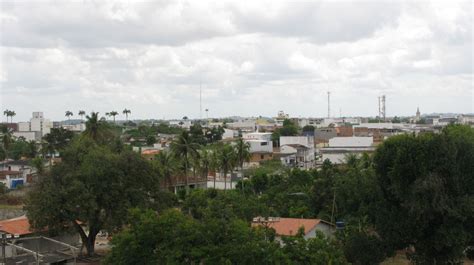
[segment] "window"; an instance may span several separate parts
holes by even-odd
[[[264,155],[262,153],[261,158],[262,159],[264,159]]]
[[[260,144],[261,146],[265,146],[269,144],[266,142],[261,142]]]

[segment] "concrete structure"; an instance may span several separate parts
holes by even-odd
[[[315,129],[314,138],[315,144],[318,145],[322,144],[323,145],[328,143],[330,138],[331,139],[338,136],[337,135],[337,132],[335,128],[317,128]]]
[[[251,155],[250,162],[245,164],[247,166],[257,166],[262,162],[268,160],[273,160],[273,143],[271,139],[272,133],[267,133],[253,132],[251,133],[247,133],[243,134],[243,140],[250,145],[250,150]]]
[[[42,137],[50,132],[51,128],[53,128],[53,124],[49,119],[45,119],[43,115],[43,112],[33,112],[32,117],[29,122],[20,122],[18,125],[18,133],[13,134],[16,136],[17,135],[27,138],[28,136],[29,140],[34,140],[39,141]],[[33,134],[25,134],[25,132],[36,132],[36,134],[34,135],[35,139],[31,139],[33,135]]]
[[[460,115],[458,118],[460,124],[470,125],[474,125],[474,115],[462,114],[464,115]]]
[[[86,127],[85,123],[77,123],[79,124],[62,125],[62,129],[63,128],[70,131],[77,132],[81,132],[85,131]]]
[[[0,232],[11,236],[6,240],[5,253],[7,264],[36,264],[38,258],[38,264],[64,264],[73,263],[78,254],[80,244],[80,239],[79,234],[65,234],[50,238],[42,236],[48,231],[36,232],[31,229],[29,221],[26,216],[22,216],[16,218],[0,221]]]
[[[237,138],[239,134],[240,133],[236,130],[233,130],[224,128],[224,132],[222,136],[222,139],[230,139]]]
[[[359,155],[363,153],[370,153],[376,150],[373,144],[373,137],[337,137],[329,140],[329,146],[324,148],[320,148],[321,156],[321,162],[327,159],[333,163],[338,164],[345,163],[345,159],[348,154],[352,154]]]
[[[17,138],[23,137],[26,141],[37,141],[41,139],[42,137],[40,132],[26,131],[15,131],[17,132],[13,132],[13,136]]]
[[[257,128],[256,119],[255,119],[249,118],[251,119],[241,119],[234,122],[230,123],[227,124],[228,128],[231,129],[239,130],[243,132],[253,132],[257,130]]]
[[[288,152],[296,150],[295,159],[296,157],[295,166],[302,168],[312,168],[314,165],[315,157],[314,138],[310,136],[280,136],[280,152],[282,147],[284,152]],[[284,148],[286,146],[292,147],[292,149]],[[291,157],[284,160],[286,161],[289,158],[291,162]]]

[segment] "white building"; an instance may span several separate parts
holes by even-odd
[[[77,123],[79,124],[63,125],[62,126],[63,128],[70,131],[75,132],[81,132],[85,131],[86,128],[85,123]]]
[[[458,117],[459,123],[463,124],[472,125],[474,124],[474,115],[469,115],[463,114]]]
[[[373,137],[336,137],[329,140],[329,146],[321,149],[320,150],[322,157],[322,161],[327,159],[333,163],[338,164],[345,163],[345,159],[348,154],[354,154],[359,155],[363,153],[371,153],[376,149],[373,145]]]
[[[314,136],[280,136],[280,153],[284,152],[287,154],[292,151],[297,150],[295,155],[296,159],[296,164],[291,166],[297,166],[303,168],[312,168],[314,164],[315,160]],[[286,159],[290,159],[291,161],[291,156],[285,156],[285,163],[287,162]]]
[[[222,136],[222,139],[232,139],[238,137],[239,134],[238,131],[224,128],[224,132]]]
[[[43,112],[33,112],[32,117],[29,122],[20,122],[18,125],[18,134],[13,134],[15,135],[22,136],[30,140],[39,140],[45,135],[49,133],[50,133],[51,128],[53,128],[53,124],[49,119],[45,119],[43,115]],[[25,132],[36,132],[38,133],[34,135],[35,139],[30,139],[32,138],[32,134],[20,134]]]

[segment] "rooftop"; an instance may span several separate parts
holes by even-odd
[[[0,221],[0,231],[15,235],[25,235],[33,233],[34,232],[30,230],[30,225],[29,221],[25,215],[23,216],[11,219],[5,220]]]

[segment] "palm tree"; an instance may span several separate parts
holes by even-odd
[[[115,124],[115,116],[119,114],[118,113],[117,111],[112,111],[108,114],[113,117],[113,120]]]
[[[224,177],[224,190],[228,189],[227,188],[227,174],[230,170],[231,173],[233,168],[234,168],[236,159],[235,158],[235,154],[234,150],[232,146],[228,144],[224,144],[219,150],[218,159],[219,157],[219,166],[223,173]],[[230,182],[231,188],[232,186],[232,179],[231,177]]]
[[[67,111],[66,110],[65,115],[68,119],[69,120],[70,120],[70,116],[73,116],[73,112],[69,111]]]
[[[16,112],[14,111],[9,111],[9,115],[11,120],[10,123],[13,123],[13,117],[16,116]]]
[[[161,152],[155,156],[155,161],[157,162],[154,162],[160,175],[164,180],[168,188],[172,186],[172,182],[171,178],[176,169],[174,158],[169,152]]]
[[[81,116],[81,120],[84,118],[82,117],[86,115],[86,112],[83,110],[79,110],[78,115]]]
[[[8,123],[8,119],[10,115],[10,112],[7,108],[3,113],[5,117],[6,115],[7,119],[6,123]]]
[[[182,160],[184,164],[184,172],[185,176],[186,194],[189,190],[189,187],[188,171],[190,160],[192,156],[198,156],[198,150],[200,147],[200,145],[194,142],[187,131],[183,131],[178,138],[173,141],[171,145],[171,149],[174,154],[176,158],[178,158]]]
[[[90,116],[86,116],[86,129],[84,132],[85,135],[87,135],[96,141],[98,139],[99,131],[101,124],[101,123],[98,117],[99,112],[91,112],[91,114]]]
[[[5,151],[5,156],[6,160],[8,157],[8,153],[10,145],[13,141],[12,137],[12,133],[10,129],[6,126],[1,126],[1,137],[3,148]]]
[[[243,166],[244,162],[246,162],[250,161],[251,156],[250,149],[250,143],[246,142],[241,138],[240,137],[237,141],[235,147],[234,145],[236,155],[236,159],[241,171],[242,175],[242,180],[241,178],[242,184],[242,192],[243,190]]]
[[[125,115],[126,115],[126,121],[128,121],[128,115],[132,113],[131,112],[130,110],[125,108],[122,113]]]

